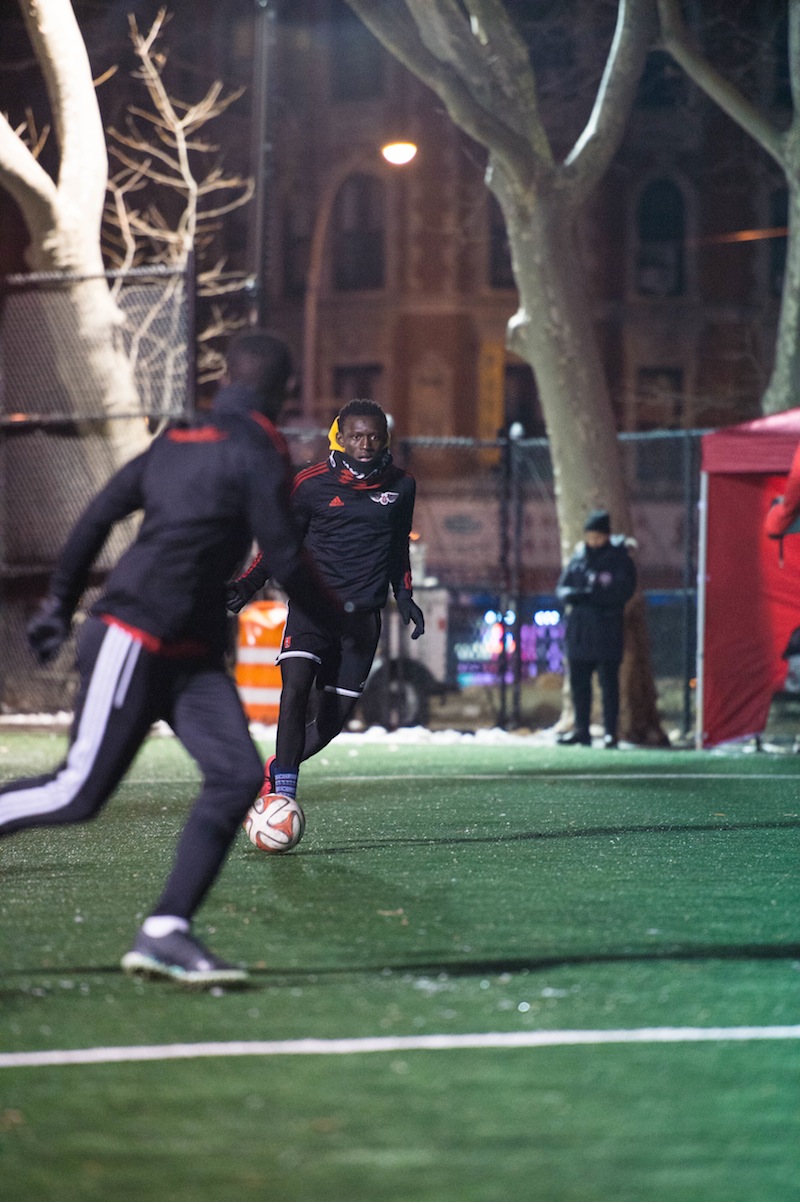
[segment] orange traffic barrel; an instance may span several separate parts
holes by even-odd
[[[287,611],[286,603],[279,601],[258,601],[244,607],[239,615],[237,656],[235,674],[237,688],[246,713],[250,719],[268,723],[277,723],[281,688],[281,672],[275,660],[279,652]]]

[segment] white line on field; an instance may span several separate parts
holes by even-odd
[[[191,1059],[209,1057],[233,1057],[291,1055],[350,1055],[367,1053],[499,1048],[523,1048],[613,1044],[649,1044],[800,1039],[800,1025],[789,1026],[693,1027],[665,1027],[607,1030],[565,1030],[355,1038],[217,1042],[39,1051],[0,1054],[0,1068]]]
[[[798,781],[800,773],[659,773],[556,773],[535,771],[531,773],[511,770],[505,773],[492,773],[454,774],[449,772],[440,774],[420,774],[405,770],[393,775],[388,774],[338,775],[329,777],[332,782],[359,783],[406,780],[431,782],[452,781],[490,781],[505,780],[516,784],[526,780],[532,784],[538,781],[589,781],[594,783],[645,780],[656,784],[661,781],[700,780],[752,781],[779,780]],[[316,777],[313,783],[319,783]]]
[[[425,783],[458,782],[485,782],[506,781],[517,784],[526,781],[531,784],[543,781],[565,782],[646,781],[656,784],[661,781],[800,781],[800,772],[764,773],[686,773],[634,772],[608,773],[534,772],[530,774],[516,771],[485,773],[418,773],[405,769],[395,774],[366,774],[330,775],[324,779],[332,783],[356,784],[408,781]],[[163,787],[196,783],[188,778],[144,778],[130,779],[131,784]],[[317,776],[308,781],[315,787],[322,783],[323,777]]]

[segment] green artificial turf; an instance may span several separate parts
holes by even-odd
[[[194,767],[173,739],[153,738],[99,821],[84,827],[26,832],[0,845],[0,1052],[247,1041],[399,1037],[394,1051],[237,1056],[124,1063],[0,1067],[0,1181],[14,1202],[93,1202],[276,1199],[280,1202],[518,1202],[787,1202],[800,1196],[800,1039],[429,1049],[403,1047],[405,1036],[694,1028],[783,1027],[800,1024],[799,760],[790,756],[561,749],[528,743],[341,741],[303,769],[301,794],[308,820],[306,837],[290,856],[269,856],[252,849],[242,833],[195,929],[214,949],[252,969],[251,989],[197,993],[123,977],[117,964],[161,886],[196,780]],[[1,779],[48,768],[64,748],[57,735],[1,732]]]

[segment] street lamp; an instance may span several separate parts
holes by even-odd
[[[304,424],[312,425],[315,415],[317,335],[319,300],[324,262],[324,252],[333,209],[339,190],[346,179],[360,167],[372,161],[375,151],[361,147],[334,165],[324,180],[311,238],[305,291],[302,365],[302,415]],[[395,166],[402,166],[412,161],[417,151],[416,144],[405,141],[395,141],[382,146],[381,153],[385,161]]]
[[[265,228],[268,186],[271,167],[272,147],[269,138],[268,112],[269,92],[269,67],[276,15],[272,0],[254,0],[255,9],[253,37],[252,127],[251,170],[254,180],[254,191],[252,215],[248,235],[248,257],[252,270],[250,318],[252,324],[264,325],[266,310],[266,251]]]

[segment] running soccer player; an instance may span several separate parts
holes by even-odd
[[[342,609],[316,573],[296,531],[289,502],[291,467],[282,438],[272,424],[280,409],[292,365],[285,343],[265,331],[249,330],[231,341],[226,375],[208,416],[166,429],[145,452],[123,467],[89,505],[67,540],[50,583],[50,593],[28,626],[28,644],[41,665],[53,659],[66,639],[91,566],[115,523],[140,509],[144,514],[137,537],[109,575],[103,593],[79,631],[77,653],[80,684],[66,760],[49,775],[12,782],[0,788],[0,837],[31,827],[88,821],[97,814],[121,780],[154,722],[165,719],[200,767],[204,780],[179,838],[173,866],[161,896],[122,961],[124,970],[200,986],[245,981],[247,972],[214,956],[190,932],[191,919],[212,885],[262,779],[262,764],[224,658],[227,643],[226,584],[255,537],[268,553],[284,589],[320,624],[336,625]]]
[[[413,599],[409,547],[416,487],[414,478],[392,463],[386,414],[374,400],[358,399],[345,404],[331,428],[329,457],[297,474],[292,492],[292,507],[306,545],[325,580],[346,605],[342,628],[334,631],[319,622],[300,600],[290,599],[278,661],[281,665],[282,685],[275,754],[266,764],[271,790],[295,798],[300,764],[324,748],[343,728],[362,693],[377,649],[381,626],[381,614],[391,585],[403,622],[412,622],[414,640],[424,633],[424,615]],[[237,613],[266,582],[272,571],[267,548],[229,588],[228,608]]]

